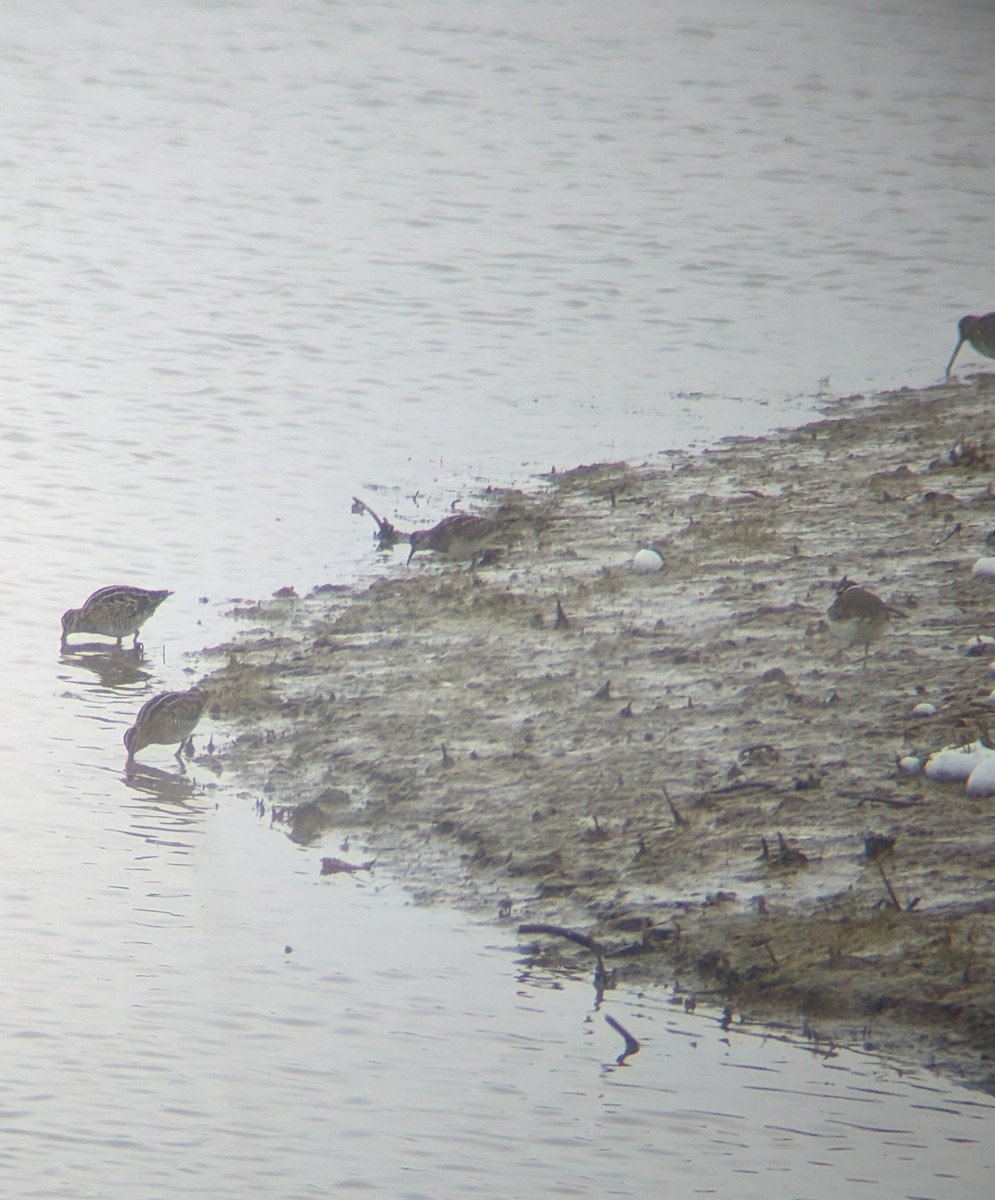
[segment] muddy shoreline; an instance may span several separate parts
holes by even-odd
[[[207,681],[214,715],[235,731],[224,763],[287,832],[322,855],[376,863],[423,900],[458,904],[515,932],[524,923],[554,924],[597,940],[608,969],[633,982],[670,985],[732,1005],[737,1019],[805,1021],[815,1032],[916,1057],[995,1092],[995,801],[897,769],[898,758],[989,737],[990,655],[968,653],[969,639],[995,631],[995,582],[970,575],[995,523],[995,379],[981,375],[966,383],[841,402],[825,419],[769,437],[727,439],[705,453],[672,453],[647,466],[600,464],[548,477],[531,493],[494,491],[479,506],[509,523],[500,559],[473,572],[425,553],[406,570],[399,555],[369,588],[326,587],[242,609],[245,633],[214,652],[220,664]],[[872,647],[865,670],[860,648],[837,649],[824,620],[836,580],[846,573],[909,614]],[[559,937],[516,935],[539,956],[592,970],[591,952]],[[635,551],[658,546],[667,568],[645,576],[632,570]],[[867,857],[866,838],[895,839],[880,857]],[[913,715],[922,701],[937,707],[932,717]]]

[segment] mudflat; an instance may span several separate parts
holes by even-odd
[[[475,508],[507,526],[497,559],[472,569],[426,555],[385,559],[383,578],[364,588],[329,586],[243,608],[244,633],[215,652],[223,661],[206,682],[213,712],[235,732],[223,759],[283,830],[341,864],[372,859],[422,900],[456,903],[501,926],[534,954],[591,969],[598,955],[609,973],[730,1004],[734,1019],[806,1021],[812,1033],[912,1054],[995,1091],[995,798],[968,795],[962,783],[935,782],[906,760],[990,737],[995,581],[971,575],[995,523],[995,377],[977,376],[966,382],[838,402],[823,420],[767,437],[729,439],[701,453],[669,452],[648,465],[598,464],[544,477],[532,492],[489,491]],[[868,650],[833,639],[825,616],[844,574],[900,610]],[[665,569],[641,575],[632,557],[649,546],[663,553]],[[521,930],[546,925],[587,939]]]

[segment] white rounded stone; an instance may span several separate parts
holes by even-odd
[[[982,579],[995,580],[995,557],[982,557],[977,560],[972,569],[972,577]]]
[[[641,548],[635,555],[633,561],[633,568],[636,573],[643,574],[657,573],[663,569],[665,562],[663,555],[654,548]]]
[[[986,797],[995,795],[995,754],[985,758],[976,765],[967,780],[966,790],[969,795]]]
[[[977,741],[963,746],[950,746],[934,752],[926,762],[925,772],[929,779],[939,782],[965,782],[981,761],[995,757],[994,752]]]

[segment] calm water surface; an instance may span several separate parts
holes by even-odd
[[[196,770],[181,778],[166,750],[129,784],[120,737],[146,696],[200,675],[196,651],[227,634],[229,599],[400,569],[371,555],[369,520],[349,515],[355,493],[404,525],[431,521],[481,483],[527,482],[537,471],[603,458],[649,459],[667,448],[802,420],[829,396],[937,380],[953,347],[957,317],[995,307],[986,237],[995,182],[991,137],[995,19],[990,3],[651,2],[474,4],[461,0],[354,6],[323,1],[129,4],[113,0],[10,2],[0,43],[0,303],[3,307],[0,504],[5,553],[0,602],[7,666],[0,762],[5,782],[0,1111],[0,1179],[16,1197],[619,1195],[835,1196],[839,1193],[964,1198],[991,1194],[995,1113],[987,1100],[856,1056],[827,1059],[718,1029],[713,1015],[679,1016],[663,998],[614,993],[605,1007],[645,1043],[626,1067],[585,983],[521,975],[510,930],[410,907],[387,880],[320,880],[316,858],[269,829],[234,782]],[[58,615],[94,588],[118,580],[176,589],[146,632],[146,660],[58,654]]]

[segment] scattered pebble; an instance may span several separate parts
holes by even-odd
[[[920,702],[913,709],[912,715],[918,717],[930,717],[936,715],[937,709],[934,704],[927,702]]]
[[[912,755],[906,755],[898,760],[898,768],[901,773],[907,775],[914,775],[918,773],[922,766],[922,762],[919,757]]]
[[[633,568],[637,574],[648,574],[660,572],[665,565],[665,558],[660,552],[653,548],[641,548],[635,555],[633,561]]]
[[[968,795],[986,797],[995,795],[995,753],[982,759],[971,773],[967,781],[966,790]]]
[[[979,656],[985,654],[995,653],[995,637],[988,635],[977,635],[965,641],[964,646],[967,656]]]
[[[977,560],[972,569],[972,577],[982,579],[995,580],[995,557],[982,557]]]
[[[984,759],[995,759],[995,751],[976,741],[962,746],[947,746],[933,753],[926,762],[925,771],[927,777],[938,782],[962,782],[967,780],[975,769]]]

